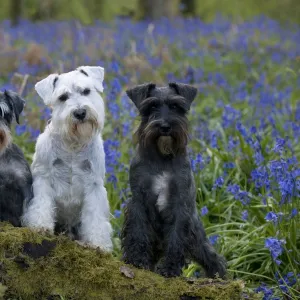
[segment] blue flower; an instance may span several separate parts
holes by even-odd
[[[122,213],[120,210],[116,210],[114,211],[114,215],[116,218],[120,218],[120,217]]]
[[[17,136],[19,136],[25,133],[27,129],[26,125],[16,125],[15,128],[15,132]]]
[[[222,187],[224,183],[224,179],[222,177],[218,177],[215,182],[214,184],[214,188],[218,187],[221,188]]]
[[[298,213],[298,210],[295,208],[293,208],[291,212],[291,218],[295,217]]]
[[[274,293],[274,289],[272,288],[268,288],[266,284],[264,283],[262,283],[261,286],[260,286],[254,290],[258,293],[261,292],[262,292],[264,296],[263,299],[264,300],[271,300],[271,298]]]
[[[223,163],[225,164],[223,165],[225,169],[231,169],[235,168],[235,163],[233,162],[225,162],[227,163]]]
[[[277,136],[276,141],[274,148],[273,147],[274,152],[278,153],[282,153],[284,149],[284,147],[286,143],[285,139],[283,139],[278,137]]]
[[[201,215],[203,216],[207,215],[209,211],[208,210],[206,206],[205,206],[201,208]]]
[[[213,236],[209,236],[209,240],[212,245],[215,245],[217,242],[219,238],[219,235],[211,235]]]
[[[246,221],[248,219],[248,215],[249,215],[247,210],[243,210],[245,211],[242,211],[242,220]]]
[[[276,213],[272,212],[268,212],[266,216],[265,215],[265,220],[268,221],[273,221],[275,224],[278,220],[278,215]]]
[[[283,247],[281,246],[285,244],[285,241],[283,240],[279,240],[275,238],[270,237],[265,240],[265,247],[269,250],[274,261],[279,265],[281,262],[281,261],[277,259],[283,252]]]

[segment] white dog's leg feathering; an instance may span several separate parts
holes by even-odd
[[[23,225],[31,228],[47,230],[53,233],[55,221],[55,213],[54,194],[50,184],[45,178],[41,177],[37,177],[34,181],[33,185],[33,189],[34,197],[28,205],[22,218],[22,223]]]
[[[112,252],[112,243],[111,239],[112,229],[111,225],[109,221],[109,206],[107,198],[107,193],[105,188],[102,184],[94,183],[93,188],[89,189],[84,201],[81,216],[81,232],[80,232],[82,241],[83,241],[93,246],[98,247],[104,251],[108,252]]]

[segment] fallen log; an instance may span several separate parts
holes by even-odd
[[[4,223],[0,223],[0,299],[19,299],[23,300],[44,299],[84,300],[89,299],[122,300],[131,299],[155,300],[198,299],[232,300],[241,299],[243,285],[242,281],[229,281],[202,279],[193,280],[184,278],[171,278],[167,279],[149,271],[141,270],[124,264],[111,255],[103,254],[100,250],[83,247],[64,236],[37,233],[26,228],[16,228]]]

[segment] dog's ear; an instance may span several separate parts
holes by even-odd
[[[103,92],[103,82],[105,73],[105,69],[101,67],[97,66],[82,66],[76,69],[84,75],[93,79],[95,87],[99,92]]]
[[[13,108],[13,112],[15,116],[16,121],[19,125],[19,117],[23,110],[24,109],[25,101],[20,95],[14,92],[5,90],[4,94],[7,100],[11,103]]]
[[[38,94],[43,100],[46,105],[49,105],[51,101],[51,96],[55,88],[56,83],[58,79],[58,74],[52,74],[40,81],[35,84],[35,89]]]
[[[197,89],[194,87],[190,85],[186,84],[171,82],[170,84],[169,82],[169,87],[175,90],[177,94],[185,98],[188,101],[189,107],[197,95]]]
[[[140,103],[150,95],[151,90],[155,89],[156,85],[153,83],[146,83],[144,84],[138,85],[132,88],[127,90],[126,93],[130,99],[131,99],[138,109],[139,109]]]

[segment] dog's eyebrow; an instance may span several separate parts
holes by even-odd
[[[157,103],[161,102],[160,99],[159,99],[155,97],[150,97],[145,99],[141,102],[141,104],[139,105],[143,106],[147,106],[151,103],[159,104]]]
[[[58,76],[56,76],[53,81],[53,87],[54,89],[58,80]]]
[[[0,116],[3,117],[4,117],[5,113],[9,112],[9,108],[7,104],[4,102],[0,102]]]
[[[170,97],[169,97],[165,100],[166,104],[176,104],[183,107],[186,107],[186,102],[185,98],[184,98],[180,96],[172,96]]]
[[[89,76],[84,70],[80,69],[79,68],[79,72],[80,72],[86,76],[89,77]]]

